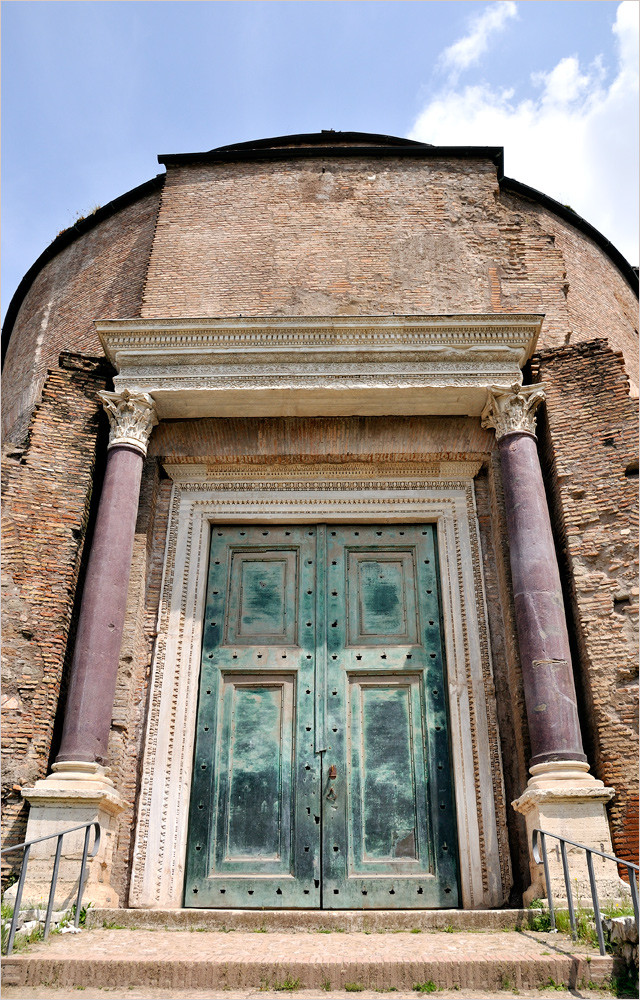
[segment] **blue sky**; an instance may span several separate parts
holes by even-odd
[[[23,274],[58,232],[83,215],[161,171],[157,153],[197,151],[236,141],[329,128],[387,133],[439,144],[497,144],[505,146],[505,172],[569,204],[598,228],[633,262],[637,264],[638,172],[638,3],[567,0],[494,0],[490,2],[329,0],[320,2],[227,0],[38,2],[6,0],[2,4],[2,314]]]

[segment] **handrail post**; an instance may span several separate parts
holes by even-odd
[[[62,842],[64,834],[58,834],[55,857],[48,903],[43,937],[45,941],[48,938],[51,918],[54,902],[62,846]]]
[[[25,880],[30,850],[30,845],[26,845],[24,851],[21,870],[17,888],[7,947],[7,956],[12,953],[17,923]]]
[[[605,946],[600,912],[593,864],[592,853],[590,849],[586,848],[586,856],[595,920],[600,952],[601,955],[605,955],[606,951]]]
[[[566,848],[568,844],[585,852],[596,928],[601,956],[606,953],[597,886],[593,862],[594,854],[621,867],[626,867],[633,907],[636,928],[640,930],[637,877],[639,870],[638,866],[608,853],[571,840],[558,834],[535,827],[532,832],[532,856],[537,864],[543,863],[544,867],[549,907],[552,927],[556,928],[551,890],[546,842],[547,835],[560,842],[564,878],[573,940],[577,938],[577,927],[570,881],[567,852]]]
[[[79,925],[81,902],[83,893],[85,878],[85,873],[88,851],[89,840],[91,829],[91,825],[87,825],[85,831],[82,859],[76,903],[76,909],[75,914],[74,925],[77,929]]]
[[[636,874],[631,866],[627,865],[627,869],[634,912],[636,927],[640,927],[640,917],[638,899],[638,888],[636,880]]]
[[[547,899],[551,924],[551,930],[555,932],[556,928],[555,915],[552,894],[551,883],[548,860],[545,837],[544,833],[540,832],[540,838],[544,870],[547,892]]]
[[[563,869],[567,897],[567,901],[571,928],[571,934],[573,941],[577,940],[577,928],[570,881],[566,844],[564,839],[560,838],[560,845]]]
[[[101,836],[100,822],[94,820],[89,822],[3,849],[0,853],[4,855],[19,850],[23,850],[23,858],[16,893],[13,912],[7,944],[6,956],[12,953],[26,876],[30,850],[33,845],[57,838],[54,866],[51,881],[43,937],[47,939],[49,932],[56,891],[63,836],[84,829],[84,841],[76,904],[75,927],[79,925],[81,903],[86,880],[88,876],[87,865],[88,859],[96,857],[100,846]],[[92,827],[94,831],[94,840],[93,849],[89,853],[89,840]]]

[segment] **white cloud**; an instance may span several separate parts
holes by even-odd
[[[480,14],[471,20],[469,33],[444,50],[440,57],[439,63],[441,67],[449,69],[454,80],[460,71],[466,69],[478,62],[480,58],[488,49],[491,36],[502,30],[508,21],[517,16],[516,3],[512,0],[498,0]]]
[[[632,263],[638,263],[637,221],[638,214],[638,23],[640,6],[635,0],[626,0],[618,5],[613,31],[617,40],[618,64],[612,79],[607,80],[600,58],[584,69],[575,54],[563,58],[549,71],[532,74],[532,82],[539,92],[533,99],[518,100],[513,89],[496,89],[484,84],[456,88],[452,82],[431,100],[418,117],[410,134],[411,139],[442,145],[502,145],[505,149],[505,173],[570,206],[605,234]]]

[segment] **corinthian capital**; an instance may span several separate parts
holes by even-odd
[[[102,391],[98,393],[110,422],[109,448],[122,444],[126,444],[136,448],[146,455],[148,442],[152,429],[158,422],[152,397],[148,393],[134,392],[125,389],[121,392],[112,392]]]
[[[526,386],[515,384],[509,389],[494,386],[488,389],[488,399],[481,416],[482,427],[495,429],[497,440],[514,433],[528,434],[535,437],[536,423],[535,412],[538,406],[545,398],[544,388],[541,384]]]

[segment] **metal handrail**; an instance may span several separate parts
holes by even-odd
[[[63,838],[66,834],[85,829],[83,851],[75,910],[74,926],[78,929],[79,923],[82,897],[87,876],[87,861],[96,856],[100,845],[101,832],[99,822],[91,821],[68,829],[3,849],[0,853],[3,856],[12,852],[23,849],[24,851],[18,883],[6,952],[6,956],[12,953],[29,858],[30,850],[33,845],[57,837],[57,843],[43,935],[45,941],[48,938],[57,882]],[[95,831],[93,849],[89,854],[89,839],[92,826]]]
[[[638,866],[615,856],[550,832],[535,828],[533,832],[532,839],[533,856],[535,861],[543,864],[546,884],[548,904],[552,930],[556,930],[556,925],[552,894],[547,851],[545,838],[550,837],[560,842],[560,848],[572,936],[575,941],[577,937],[577,927],[570,880],[566,844],[585,851],[600,954],[606,954],[597,888],[593,866],[593,854],[602,857],[626,868],[628,875],[636,928],[640,928],[640,921],[636,875],[640,870]]]

